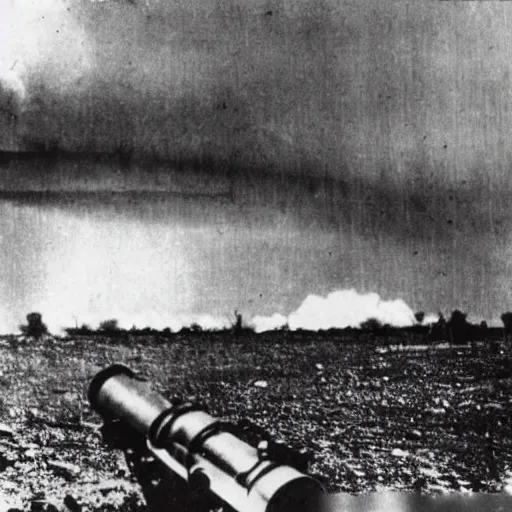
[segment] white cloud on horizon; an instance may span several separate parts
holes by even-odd
[[[297,310],[286,317],[277,313],[269,317],[259,316],[254,317],[252,323],[255,328],[256,332],[261,332],[288,324],[291,330],[303,329],[310,330],[323,330],[331,328],[359,327],[365,321],[371,318],[375,318],[383,324],[387,324],[398,327],[404,327],[414,325],[416,321],[413,310],[401,299],[391,300],[382,300],[377,293],[362,294],[353,289],[333,291],[325,297],[314,295],[309,295]]]

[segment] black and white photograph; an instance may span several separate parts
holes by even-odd
[[[512,142],[512,2],[492,0],[0,0],[0,512],[494,512],[512,510]]]

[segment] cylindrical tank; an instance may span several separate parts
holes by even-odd
[[[127,366],[116,364],[105,369],[95,376],[89,387],[89,397],[92,407],[106,419],[121,419],[146,437],[152,452],[181,476],[189,479],[191,475],[200,473],[206,476],[211,491],[233,508],[241,512],[316,512],[323,489],[315,479],[287,465],[282,465],[277,461],[261,459],[257,450],[240,439],[232,433],[225,431],[219,421],[204,411],[193,407],[174,407],[159,394],[152,390],[147,382],[139,379]],[[178,452],[181,457],[173,457]]]

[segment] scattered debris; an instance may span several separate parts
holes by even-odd
[[[403,450],[399,448],[396,448],[391,451],[391,455],[395,457],[407,457],[411,454],[407,451]]]
[[[9,426],[3,423],[0,423],[0,436],[9,437],[13,437],[14,435],[14,430]]]
[[[49,468],[50,468],[57,474],[61,476],[70,481],[74,480],[81,472],[80,467],[74,464],[58,461],[52,460],[47,463]]]

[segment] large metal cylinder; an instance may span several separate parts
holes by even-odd
[[[173,406],[159,394],[152,390],[146,381],[139,380],[130,369],[122,365],[112,365],[101,372],[90,382],[89,397],[92,407],[106,419],[118,419],[124,421],[148,439],[148,445],[154,454],[186,480],[199,472],[207,477],[210,490],[226,503],[239,512],[316,512],[319,499],[323,493],[322,487],[315,479],[279,462],[260,459],[258,451],[231,433],[224,430],[218,420],[205,412],[196,408],[182,409]]]
[[[107,419],[122,419],[142,434],[146,434],[155,420],[162,412],[171,408],[171,404],[159,394],[153,391],[148,383],[136,378],[135,374],[127,367],[119,364],[115,364],[98,373],[92,381],[89,387],[89,399],[93,409]]]

